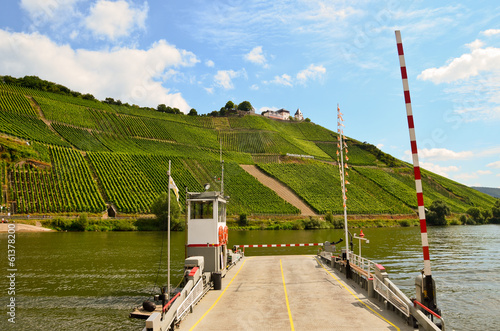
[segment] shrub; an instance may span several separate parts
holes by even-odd
[[[472,221],[474,221],[474,224],[479,224],[483,223],[481,209],[476,207],[472,207],[468,209],[466,213],[472,218]]]
[[[429,208],[430,211],[427,214],[427,223],[430,225],[447,225],[447,222],[445,217],[451,215],[450,210],[448,206],[447,206],[445,202],[438,200],[434,200]]]
[[[65,220],[59,217],[57,217],[51,221],[49,225],[52,228],[58,231],[63,231],[72,229],[71,228],[72,222],[68,220]]]
[[[87,214],[85,213],[81,213],[83,214],[80,214],[77,220],[73,222],[72,226],[72,230],[79,231],[85,231],[89,223]]]
[[[400,226],[403,227],[408,227],[410,226],[410,222],[407,220],[400,220],[399,223]]]
[[[166,230],[166,225],[168,221],[168,193],[162,192],[153,203],[151,207],[151,211],[156,215],[157,223],[160,229]],[[175,231],[183,231],[185,223],[183,221],[180,217],[180,208],[176,200],[175,195],[172,194],[170,198],[170,230]]]
[[[133,231],[137,229],[130,221],[124,220],[117,220],[114,225],[113,230],[114,231]]]
[[[238,225],[243,227],[248,225],[248,222],[247,215],[243,213],[244,214],[240,214],[239,217],[238,221]]]
[[[138,218],[134,223],[134,225],[137,229],[139,231],[156,231],[160,229],[159,223],[157,219],[155,218]]]
[[[312,217],[308,217],[310,218],[303,221],[305,230],[306,229],[320,229],[321,227],[320,221],[316,218]]]

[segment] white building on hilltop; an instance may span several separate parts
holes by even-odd
[[[283,120],[290,120],[290,111],[287,110],[282,108],[276,111],[271,110],[267,110],[263,112],[262,113],[262,117],[263,116],[274,119]],[[294,119],[300,121],[304,120],[304,118],[302,112],[298,108],[294,116]]]
[[[305,120],[304,119],[303,115],[302,113],[299,108],[298,108],[294,116],[295,119],[299,121]]]
[[[267,110],[263,112],[262,113],[263,116],[268,117],[274,119],[285,120],[289,120],[290,114],[291,113],[287,110],[283,109],[280,109],[276,111],[271,110]]]

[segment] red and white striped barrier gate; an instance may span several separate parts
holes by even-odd
[[[407,116],[413,164],[414,168],[414,174],[420,224],[422,245],[424,262],[424,274],[426,277],[426,289],[429,305],[434,302],[434,297],[431,270],[428,239],[422,186],[421,175],[419,164],[418,154],[412,109],[408,81],[405,59],[400,31],[396,30],[395,32],[401,72]],[[428,307],[433,309],[436,307]]]
[[[323,243],[303,243],[299,244],[267,244],[247,245],[234,245],[234,247],[241,248],[260,248],[265,247],[263,248],[274,247],[298,247],[317,246],[323,246]]]

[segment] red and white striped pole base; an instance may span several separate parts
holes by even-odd
[[[419,164],[418,154],[412,109],[409,89],[407,72],[406,67],[400,30],[396,30],[395,32],[401,72],[404,94],[409,132],[412,157],[414,169],[415,182],[421,233],[421,237],[424,261],[425,289],[427,295],[428,307],[431,309],[436,309],[435,305],[434,292],[433,288],[431,270],[428,239],[422,186],[421,175]]]

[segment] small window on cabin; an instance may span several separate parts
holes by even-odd
[[[195,201],[191,202],[191,219],[212,219],[213,217],[213,201]]]
[[[219,201],[218,204],[218,222],[224,222],[226,221],[225,217],[226,213],[225,209],[226,207],[225,203]]]

